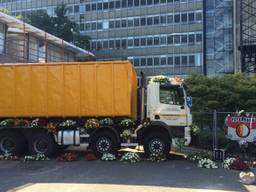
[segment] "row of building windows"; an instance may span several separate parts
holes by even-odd
[[[133,63],[135,67],[144,67],[163,66],[182,67],[190,67],[199,66],[201,65],[200,60],[200,54],[190,54],[186,55],[163,55],[157,56],[137,57],[133,57],[128,59]]]
[[[191,32],[189,33],[179,33],[167,35],[142,36],[138,37],[128,37],[124,39],[108,39],[92,40],[90,44],[91,44],[90,48],[92,49],[90,50],[112,49],[124,49],[128,48],[147,47],[157,46],[162,45],[160,46],[172,45],[176,46],[181,45],[194,45],[202,42],[202,32],[199,32],[195,33]]]
[[[119,0],[115,1],[108,1],[93,3],[87,4],[73,5],[68,7],[68,13],[77,13],[93,11],[105,11],[113,9],[129,8],[134,7],[145,6],[149,6],[161,4],[173,3],[177,4],[178,3],[191,3],[200,2],[203,0]]]
[[[151,16],[143,17],[132,17],[124,18],[120,19],[120,18],[107,21],[99,21],[83,23],[80,24],[80,30],[83,31],[99,30],[110,29],[119,28],[136,27],[143,26],[160,25],[181,24],[179,23],[186,24],[190,23],[188,24],[198,23],[202,22],[202,13],[201,11],[198,11],[194,12],[185,12],[173,14],[149,15]],[[80,22],[84,22],[84,15],[83,18],[80,18]]]

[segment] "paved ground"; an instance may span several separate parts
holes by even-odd
[[[197,168],[195,164],[181,159],[174,159],[159,163],[146,162],[142,162],[135,164],[127,164],[120,162],[109,162],[93,161],[89,162],[82,159],[76,162],[58,162],[55,160],[40,162],[31,162],[27,163],[11,161],[0,161],[0,191],[39,192],[84,192],[147,192],[165,192],[169,191],[186,192],[203,191],[207,192],[228,191],[256,191],[256,186],[245,186],[240,183],[238,179],[239,172],[221,169],[209,169]]]

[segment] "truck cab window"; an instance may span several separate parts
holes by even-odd
[[[160,86],[160,94],[159,92],[160,103],[164,104],[175,105],[183,105],[184,103],[183,101],[182,103],[183,97],[182,99],[178,92],[178,87],[176,86],[171,86],[163,87],[165,86]]]

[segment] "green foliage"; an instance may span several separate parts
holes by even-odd
[[[233,75],[229,74],[223,76],[215,77],[209,77],[201,75],[195,74],[189,77],[186,81],[188,89],[188,95],[191,95],[193,98],[193,104],[192,111],[199,112],[212,112],[213,110],[222,111],[235,111],[240,109],[244,109],[246,111],[256,111],[256,97],[255,99],[256,91],[256,76],[248,76],[241,74],[237,74]]]

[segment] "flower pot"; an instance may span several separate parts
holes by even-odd
[[[253,172],[240,172],[239,177],[240,178],[242,183],[249,185],[253,184],[255,181],[255,176]]]

